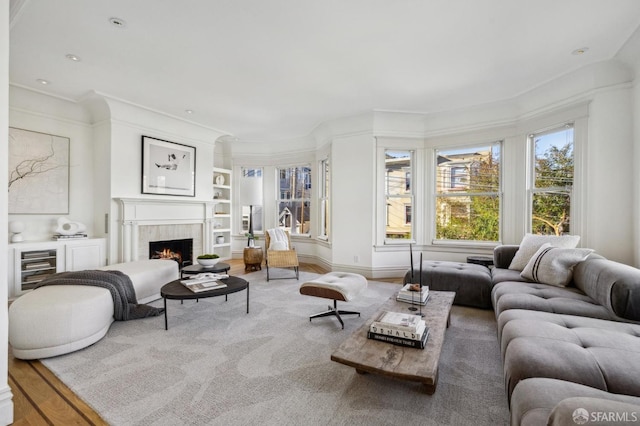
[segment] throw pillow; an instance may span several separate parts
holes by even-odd
[[[545,284],[562,287],[567,286],[571,280],[572,276],[573,268],[577,263],[586,259],[593,251],[592,249],[576,248],[560,248],[551,246],[549,243],[544,243],[536,252],[525,267],[521,274],[522,278]]]
[[[519,248],[511,262],[509,269],[522,271],[528,263],[531,258],[543,244],[548,243],[554,247],[567,248],[575,248],[578,244],[581,236],[569,235],[556,236],[550,235],[536,235],[527,233],[524,237],[519,246]]]
[[[279,250],[277,251],[285,250],[289,250],[288,237],[285,231],[279,228],[274,228],[276,229],[271,229],[267,230],[270,239],[269,250]]]

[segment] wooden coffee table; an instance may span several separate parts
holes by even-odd
[[[426,306],[421,307],[426,325],[430,328],[427,343],[424,349],[418,349],[394,345],[389,343],[368,339],[367,334],[370,325],[382,310],[411,313],[408,308],[410,304],[395,301],[395,294],[362,326],[350,335],[331,355],[331,360],[353,367],[361,374],[368,373],[374,373],[398,379],[420,382],[424,384],[428,394],[433,394],[436,388],[438,376],[438,366],[446,329],[449,324],[450,312],[456,292],[430,291]]]
[[[178,279],[164,285],[161,289],[161,295],[164,300],[165,330],[168,330],[167,305],[167,299],[184,301],[190,299],[202,299],[210,297],[225,296],[225,302],[229,294],[241,291],[246,289],[246,313],[249,314],[249,282],[241,278],[233,276],[228,276],[230,277],[219,281],[226,283],[227,287],[200,292],[194,292],[185,287]]]

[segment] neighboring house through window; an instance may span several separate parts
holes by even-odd
[[[411,220],[414,202],[414,196],[410,178],[412,174],[414,152],[409,150],[394,150],[386,149],[385,154],[385,188],[386,210],[386,223],[385,240],[408,239],[413,239],[413,231]]]
[[[486,241],[495,242],[500,240],[501,196],[501,142],[473,146],[468,148],[435,150],[436,161],[435,218],[436,241],[452,240],[461,241]]]
[[[277,172],[278,180],[278,206],[276,222],[278,226],[290,231],[291,235],[298,234],[309,234],[310,230],[311,182],[311,168],[308,166],[297,166],[293,167],[279,168]]]

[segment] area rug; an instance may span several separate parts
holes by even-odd
[[[399,285],[371,281],[362,295],[342,308],[360,311],[363,315],[345,317],[345,330],[341,329],[335,318],[320,318],[309,321],[309,315],[326,309],[329,300],[300,295],[297,286],[318,274],[300,273],[300,280],[266,280],[265,270],[242,276],[250,282],[250,313],[246,314],[246,295],[244,291],[224,297],[186,301],[168,301],[169,329],[164,331],[164,317],[158,317],[114,323],[105,338],[89,347],[71,354],[43,360],[46,366],[112,425],[495,425],[508,424],[509,418],[493,312],[454,306],[441,357],[438,386],[434,395],[427,395],[421,385],[370,374],[360,375],[352,368],[330,361],[330,355],[350,333],[356,329],[399,289]]]

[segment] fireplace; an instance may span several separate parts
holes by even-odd
[[[149,241],[149,259],[169,259],[174,260],[179,263],[179,268],[192,265],[193,261],[193,239],[173,239],[175,240],[157,241]]]

